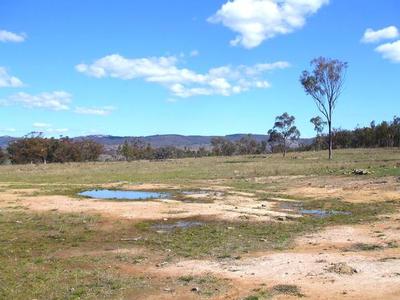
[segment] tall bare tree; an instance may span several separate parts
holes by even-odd
[[[286,155],[287,149],[287,144],[288,140],[295,140],[300,137],[300,133],[296,126],[294,126],[295,121],[295,117],[290,115],[286,112],[280,116],[276,117],[274,125],[272,129],[268,131],[269,137],[269,142],[276,142],[282,146],[283,153],[283,157],[287,156]]]
[[[328,124],[329,150],[329,159],[332,159],[333,152],[332,131],[332,115],[337,103],[338,99],[342,93],[344,85],[348,63],[336,59],[332,59],[321,57],[311,60],[312,71],[303,71],[300,81],[306,93],[314,99],[318,109],[323,115],[325,117]]]

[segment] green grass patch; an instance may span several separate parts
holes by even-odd
[[[161,233],[157,232],[151,227],[159,222],[152,221],[139,223],[135,226],[146,238],[137,242],[156,251],[170,251],[170,256],[178,256],[199,258],[210,257],[223,259],[258,250],[280,250],[290,248],[294,239],[300,235],[318,230],[331,225],[353,224],[372,221],[382,214],[393,213],[398,206],[396,202],[363,203],[357,204],[344,202],[339,200],[317,201],[305,201],[304,206],[308,209],[317,209],[350,212],[345,215],[340,214],[323,217],[306,216],[289,222],[279,222],[259,223],[246,221],[236,222],[214,221],[205,221],[203,226],[199,226],[182,229],[177,229]]]
[[[125,276],[120,274],[113,264],[119,261],[110,256],[89,256],[85,255],[62,258],[54,255],[60,251],[77,250],[94,250],[112,245],[118,245],[117,241],[120,237],[118,231],[112,236],[108,233],[98,229],[103,222],[99,217],[80,214],[59,214],[51,211],[45,214],[35,214],[18,211],[1,210],[0,215],[0,299],[108,299],[121,298],[127,292],[139,292],[150,286],[146,279],[135,276]]]

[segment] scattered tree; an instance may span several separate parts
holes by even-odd
[[[234,143],[225,138],[220,137],[216,137],[211,140],[212,149],[212,153],[217,156],[229,156],[233,155],[236,151],[236,147]]]
[[[5,163],[7,159],[7,155],[6,154],[0,146],[0,164],[4,164]]]
[[[317,150],[321,148],[321,138],[324,128],[325,127],[327,123],[319,116],[318,116],[310,119],[310,121],[314,126],[314,130],[316,133],[315,145]]]
[[[321,57],[312,60],[311,65],[314,69],[310,72],[304,70],[299,80],[304,88],[305,92],[313,98],[319,110],[324,116],[328,124],[329,152],[329,159],[332,159],[333,146],[332,131],[332,116],[338,100],[343,90],[346,72],[349,63],[338,60]]]
[[[283,157],[287,156],[286,155],[288,143],[289,140],[296,140],[300,137],[300,133],[296,126],[294,126],[295,121],[295,117],[290,115],[286,112],[280,116],[276,117],[274,125],[272,129],[268,131],[269,137],[269,142],[274,143],[278,143],[282,147]]]

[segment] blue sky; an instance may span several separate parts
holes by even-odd
[[[346,87],[334,116],[334,127],[350,128],[366,125],[372,120],[388,120],[400,112],[399,90],[400,60],[400,2],[396,0],[237,0],[204,0],[200,1],[172,0],[123,1],[75,0],[61,1],[39,0],[1,0],[0,6],[0,135],[20,136],[34,130],[44,131],[48,135],[67,135],[72,136],[92,134],[130,135],[175,134],[223,135],[234,133],[266,133],[272,126],[276,115],[287,112],[296,116],[296,122],[304,137],[313,136],[313,129],[308,120],[318,114],[312,99],[305,95],[298,81],[301,71],[309,67],[310,60],[318,55],[349,61]]]

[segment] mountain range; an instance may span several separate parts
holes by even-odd
[[[217,137],[223,137],[233,142],[235,142],[248,135],[249,134],[235,134],[223,136],[211,136],[189,135],[190,136],[173,134],[168,134],[166,135],[157,135],[134,137],[136,136],[123,136],[101,135],[95,135],[81,136],[73,138],[77,140],[90,139],[104,145],[106,149],[115,149],[126,141],[132,141],[137,139],[156,148],[160,147],[171,146],[182,148],[186,147],[192,149],[197,149],[201,147],[210,148],[212,138]],[[5,136],[0,136],[0,148],[6,148],[9,143],[19,139],[17,137]],[[311,138],[300,139],[291,145],[295,147],[301,144],[306,145],[312,143],[313,139]],[[259,142],[268,140],[268,135],[252,134],[252,138]]]

